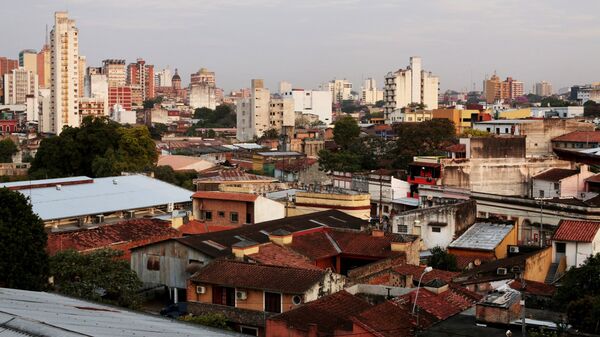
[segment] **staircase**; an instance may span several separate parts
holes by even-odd
[[[550,267],[546,276],[545,281],[546,284],[551,284],[554,282],[557,270],[558,270],[559,264],[560,263],[552,263],[550,266]]]

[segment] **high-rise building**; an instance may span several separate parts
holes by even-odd
[[[51,84],[51,52],[49,44],[45,44],[37,55],[37,70],[38,80],[40,88],[50,88]]]
[[[201,68],[197,73],[191,74],[191,78],[189,90],[189,105],[194,109],[203,107],[215,110],[216,106],[216,95],[215,91],[216,87],[216,80],[215,73],[209,71],[205,68]]]
[[[29,49],[25,49],[27,50],[22,50],[19,54],[19,66],[22,67],[28,71],[32,72],[33,74],[37,74],[37,53],[35,50]]]
[[[79,87],[79,69],[78,65],[79,57],[78,30],[75,24],[75,20],[69,18],[67,12],[55,12],[55,23],[51,33],[51,111],[50,122],[51,128],[50,132],[57,134],[61,132],[64,126],[79,126],[79,91],[84,89]]]
[[[279,83],[279,94],[283,95],[285,93],[291,92],[293,87],[291,83],[286,81],[282,81],[280,82]]]
[[[78,77],[79,89],[79,97],[84,97],[85,91],[85,80],[87,64],[86,57],[81,55],[80,54],[78,61],[78,71],[79,79]]]
[[[108,89],[109,93],[108,92],[109,107],[114,113],[115,109],[115,105],[119,105],[123,109],[127,111],[132,111],[132,88],[127,86],[117,87],[110,87],[109,85]]]
[[[484,80],[484,95],[487,103],[490,104],[494,103],[498,101],[512,101],[519,97],[523,96],[524,92],[523,87],[523,82],[515,80],[511,77],[507,77],[505,81],[500,82],[500,78],[495,74],[490,77],[492,78]]]
[[[250,91],[250,97],[238,100],[237,105],[237,139],[241,141],[249,141],[256,137],[261,137],[266,130],[270,128],[270,119],[269,110],[270,94],[269,89],[264,87],[264,81],[261,79],[253,79]]]
[[[291,91],[285,92],[281,95],[284,97],[292,97],[294,104],[294,110],[295,114],[301,114],[316,115],[320,121],[326,124],[332,124],[332,97],[330,91],[322,91],[298,89],[292,89]]]
[[[142,58],[138,58],[135,63],[129,64],[127,68],[127,84],[133,87],[138,86],[141,91],[141,97],[142,101],[154,98],[155,94],[154,66],[147,64]]]
[[[115,59],[108,59],[103,61],[102,73],[106,75],[108,80],[108,87],[123,87],[126,85],[127,75],[126,68],[125,64],[126,64],[125,60]]]
[[[353,100],[352,89],[353,88],[352,83],[345,79],[340,80],[336,79],[321,85],[321,90],[329,91],[331,93],[333,104],[341,104],[342,101],[347,100]]]
[[[172,85],[172,75],[171,71],[168,66],[167,68],[161,70],[156,72],[155,77],[155,86],[158,87],[171,87]]]
[[[535,95],[541,96],[544,97],[551,96],[552,94],[552,84],[546,81],[542,81],[537,83],[536,83],[534,87],[534,91]]]
[[[92,98],[103,101],[103,105],[104,111],[103,115],[109,115],[109,102],[108,98],[109,94],[108,89],[108,80],[106,75],[102,73],[102,69],[95,67],[88,67],[86,72],[85,85],[85,97]]]
[[[361,100],[363,104],[374,104],[378,101],[383,100],[383,91],[377,89],[376,82],[374,78],[367,78],[364,82],[361,92]]]
[[[4,92],[5,104],[14,104],[27,105],[29,109],[28,110],[27,120],[30,121],[39,119],[36,113],[38,104],[38,79],[36,75],[23,67],[20,67],[12,70],[12,72],[4,75]]]
[[[294,101],[291,97],[287,97],[279,95],[275,97],[271,97],[269,104],[269,127],[277,130],[279,134],[288,134],[284,128],[293,128],[295,123]]]
[[[79,103],[79,110],[80,122],[87,116],[99,117],[104,116],[108,116],[106,112],[108,107],[106,105],[106,101],[101,97],[81,97]]]
[[[4,93],[3,86],[3,76],[8,73],[12,72],[12,70],[18,68],[18,60],[15,60],[9,59],[5,57],[0,57],[0,103],[4,103],[4,96],[3,98]]]
[[[422,70],[422,62],[420,57],[411,57],[409,66],[405,69],[401,69],[397,71],[388,73],[385,77],[385,84],[383,97],[384,103],[384,112],[386,123],[402,122],[403,118],[402,109],[412,104],[421,104],[424,109],[432,110],[438,108],[439,77],[435,76],[430,72]]]

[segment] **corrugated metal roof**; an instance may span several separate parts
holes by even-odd
[[[481,250],[494,250],[510,232],[514,227],[514,225],[486,223],[476,223],[457,239],[448,246],[448,247]]]
[[[49,293],[0,288],[0,306],[3,310],[0,314],[0,336],[22,336],[26,334],[37,336],[58,337],[98,336],[115,337],[121,336],[172,337],[195,336],[212,336],[216,337],[235,336],[242,336],[235,333],[214,329],[198,325],[187,324],[157,316],[148,315],[125,310],[120,308],[102,305]]]
[[[22,194],[31,198],[33,211],[45,220],[68,218],[89,215],[107,213],[124,210],[145,208],[173,203],[191,202],[193,192],[143,175],[124,176],[97,178],[91,183],[71,185],[64,185],[59,189],[52,187],[25,189],[18,190]],[[39,181],[32,181],[37,185]]]

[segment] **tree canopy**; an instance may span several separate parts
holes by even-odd
[[[360,129],[356,121],[352,117],[348,116],[344,116],[336,121],[333,132],[334,138],[335,143],[343,149],[348,149],[349,146],[356,141],[360,134]]]
[[[589,100],[584,103],[584,115],[587,116],[600,116],[600,104],[592,100]]]
[[[49,269],[46,251],[47,236],[44,230],[44,223],[33,211],[27,198],[19,192],[11,191],[5,188],[0,188],[0,287],[5,287],[32,290],[42,290],[46,287]]]
[[[141,171],[146,170],[154,166],[158,156],[148,130],[145,126],[124,127],[104,117],[97,118],[85,117],[80,127],[66,127],[60,135],[43,140],[28,172],[33,179],[48,178],[82,175],[86,176],[97,177],[116,175],[123,171]]]
[[[12,156],[18,152],[18,149],[16,145],[11,139],[7,138],[6,139],[0,140],[0,163],[11,163],[12,161]]]
[[[445,148],[453,143],[456,137],[454,125],[452,121],[445,119],[434,119],[418,123],[400,123],[395,126],[395,131],[398,139],[392,150],[390,151],[389,156],[395,160],[394,167],[399,168],[405,168],[412,160],[414,156],[426,156],[445,155]]]
[[[555,96],[549,96],[541,99],[540,104],[543,108],[548,106],[553,107],[565,107],[569,106],[574,105],[574,104],[568,101],[560,99],[559,97]]]
[[[452,271],[458,271],[456,256],[450,254],[445,250],[438,246],[431,249],[431,254],[428,265],[434,268],[443,270]]]
[[[155,178],[187,189],[195,192],[195,187],[193,183],[193,179],[197,178],[198,174],[194,171],[177,172],[173,170],[172,166],[158,166],[152,169]]]
[[[194,119],[200,119],[193,127],[198,128],[230,128],[236,126],[236,117],[235,110],[233,106],[228,104],[221,104],[214,110],[207,108],[197,108],[194,113]]]
[[[71,250],[60,252],[50,258],[50,266],[56,290],[67,295],[97,301],[103,301],[126,307],[137,307],[138,299],[137,292],[142,285],[135,272],[130,269],[129,262],[122,259],[123,252],[109,249],[103,249],[87,253],[81,253]]]

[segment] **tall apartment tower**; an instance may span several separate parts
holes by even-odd
[[[553,95],[552,94],[552,84],[546,81],[543,81],[536,83],[534,87],[534,93],[539,96],[545,97]]]
[[[36,112],[38,109],[38,76],[31,71],[26,69],[23,66],[16,69],[13,69],[11,73],[4,75],[4,96],[6,104],[12,104],[27,105],[27,121],[39,120]]]
[[[50,120],[51,130],[42,130],[48,132],[59,134],[62,130],[64,126],[71,126],[75,127],[79,126],[79,91],[84,89],[79,87],[79,68],[78,64],[79,58],[78,35],[78,30],[73,19],[69,19],[67,12],[55,12],[55,23],[51,33],[51,99]]]
[[[123,87],[126,85],[127,75],[126,69],[125,60],[115,59],[107,59],[103,60],[102,73],[106,75],[108,79],[108,87]]]
[[[154,98],[155,94],[154,67],[153,65],[146,64],[145,60],[138,58],[135,63],[129,64],[127,68],[127,84],[133,87],[138,87],[141,92],[141,100],[143,101]]]
[[[499,101],[512,101],[518,97],[523,96],[524,92],[523,87],[523,82],[515,80],[511,77],[507,77],[506,80],[501,82],[499,77],[495,74],[488,79],[484,80],[484,95],[488,104],[496,103],[494,102]]]
[[[383,100],[383,91],[377,89],[376,80],[372,78],[367,78],[364,82],[361,92],[361,100],[363,104],[374,104],[378,101]]]
[[[25,49],[27,50],[22,50],[19,54],[19,67],[21,67],[34,74],[37,74],[37,53],[35,50],[29,49]]]
[[[263,79],[252,79],[251,84],[250,97],[238,100],[237,107],[237,133],[236,138],[241,141],[250,141],[255,137],[261,137],[266,130],[270,128],[270,117],[269,113],[270,101],[270,94],[269,89],[265,88]]]
[[[41,88],[50,88],[51,84],[51,53],[50,46],[47,42],[42,48],[37,55],[37,70],[39,86]]]
[[[433,75],[433,74],[422,69],[422,61],[420,57],[411,57],[409,66],[405,69],[401,69],[397,71],[388,73],[385,77],[385,84],[383,97],[384,103],[384,115],[387,123],[403,122],[403,114],[402,109],[412,104],[423,104],[427,110],[438,109],[439,77]]]

